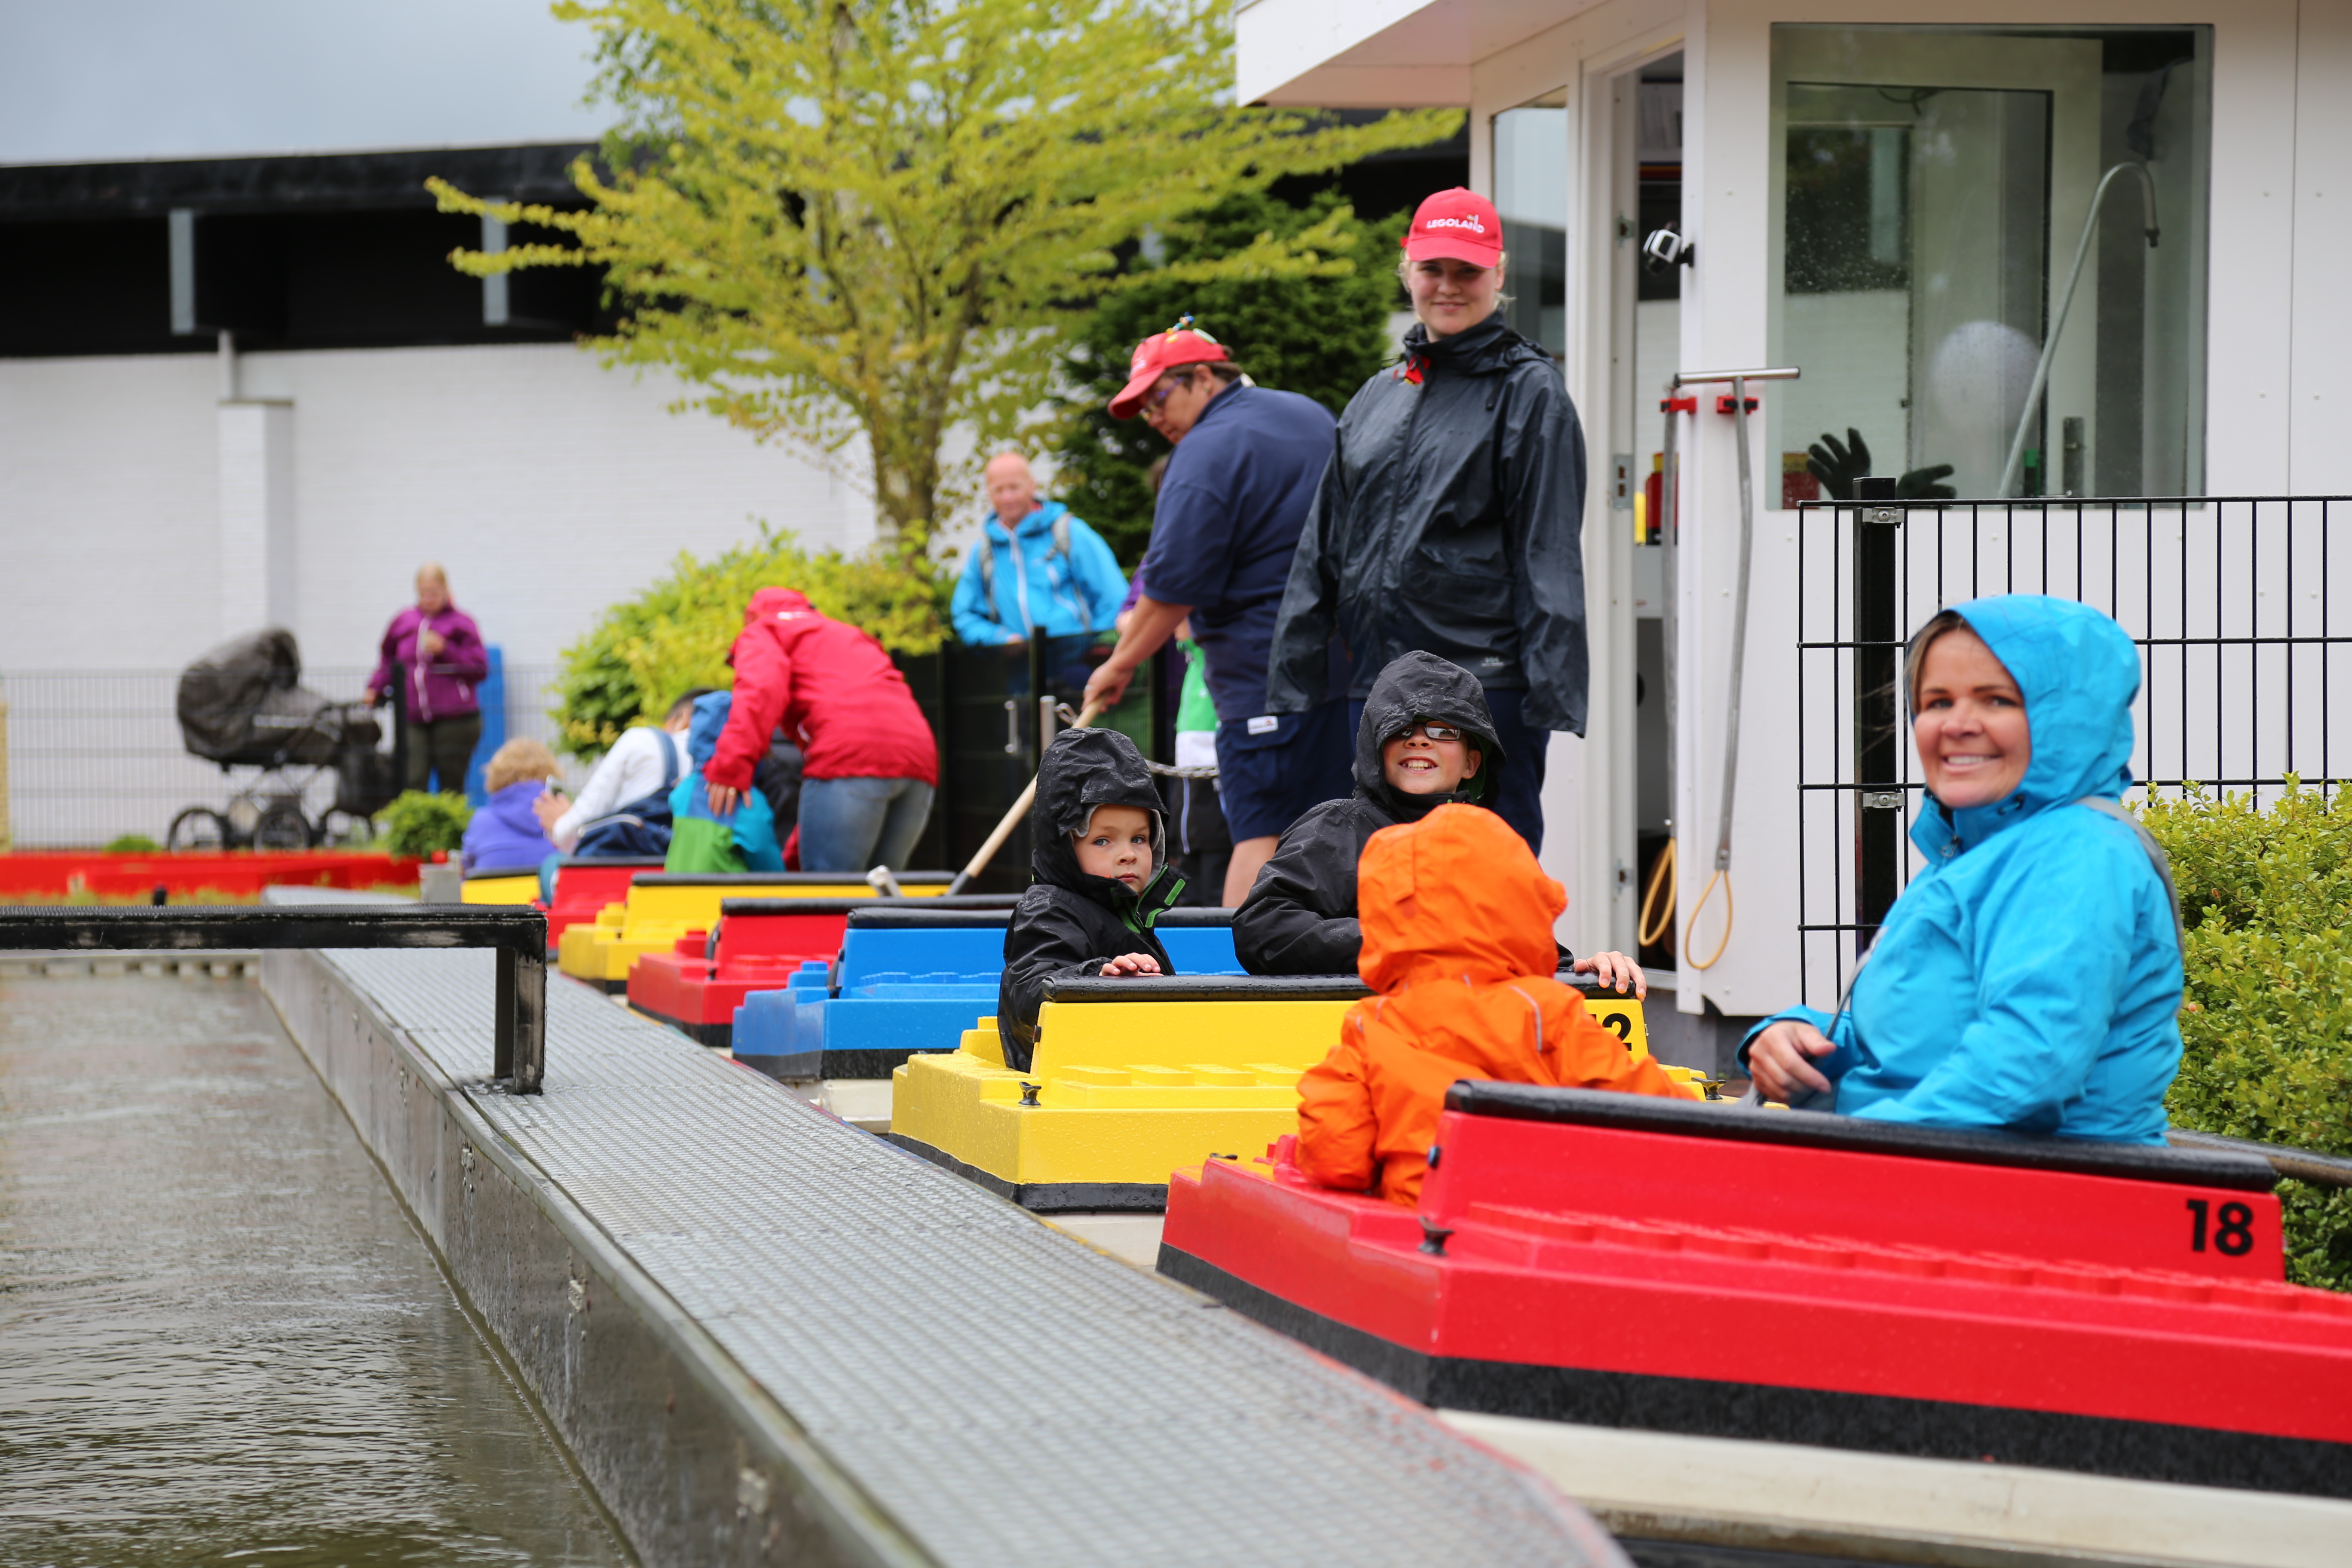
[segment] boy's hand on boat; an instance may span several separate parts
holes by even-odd
[[[1110,959],[1105,962],[1099,973],[1108,977],[1122,977],[1157,974],[1160,973],[1157,960],[1148,953],[1133,952]]]
[[[1832,1053],[1836,1047],[1810,1023],[1790,1019],[1774,1025],[1759,1036],[1748,1051],[1748,1065],[1755,1089],[1764,1100],[1788,1103],[1800,1088],[1822,1094],[1832,1090],[1830,1080],[1812,1065],[1812,1059]]]
[[[1578,960],[1572,965],[1572,973],[1595,975],[1602,984],[1622,994],[1629,991],[1639,999],[1646,999],[1646,975],[1636,961],[1620,952],[1607,951]]]

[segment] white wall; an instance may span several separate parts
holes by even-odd
[[[208,355],[0,361],[0,668],[176,668],[224,637],[248,628],[256,602],[287,602],[307,663],[363,663],[422,559],[446,563],[457,598],[514,663],[547,663],[607,605],[637,590],[682,550],[706,554],[753,535],[755,515],[816,545],[862,546],[874,537],[871,502],[808,461],[699,413],[668,414],[673,384],[604,369],[593,356],[564,344],[253,354],[239,357],[237,397],[291,404],[268,425],[290,443],[290,584],[262,601],[223,563],[251,548],[236,482],[257,422],[223,416],[219,365]],[[224,546],[223,452],[228,453],[232,521]]]

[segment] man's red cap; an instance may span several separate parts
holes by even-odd
[[[1232,352],[1204,332],[1192,326],[1192,318],[1188,315],[1165,331],[1147,337],[1136,349],[1131,359],[1129,381],[1108,403],[1108,411],[1115,419],[1130,419],[1139,410],[1142,398],[1165,371],[1188,364],[1230,361]]]
[[[1409,261],[1417,262],[1433,258],[1451,258],[1488,268],[1497,265],[1503,253],[1503,226],[1496,208],[1488,200],[1467,189],[1456,187],[1430,195],[1418,207],[1402,244]]]

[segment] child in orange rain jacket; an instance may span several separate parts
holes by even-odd
[[[1591,1019],[1578,991],[1554,978],[1553,923],[1567,903],[1565,890],[1543,873],[1523,839],[1495,814],[1475,806],[1448,803],[1415,823],[1384,828],[1370,837],[1359,868],[1360,973],[1378,994],[1353,1006],[1342,1022],[1340,1042],[1302,1078],[1297,1163],[1313,1181],[1336,1189],[1368,1191],[1409,1206],[1418,1198],[1447,1088],[1459,1079],[1486,1079],[1692,1098],[1648,1058],[1633,1058],[1617,1037]]]

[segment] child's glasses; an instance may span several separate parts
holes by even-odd
[[[1434,742],[1450,742],[1461,740],[1464,732],[1458,728],[1431,722],[1422,722],[1409,725],[1396,739],[1409,739],[1420,734]]]

